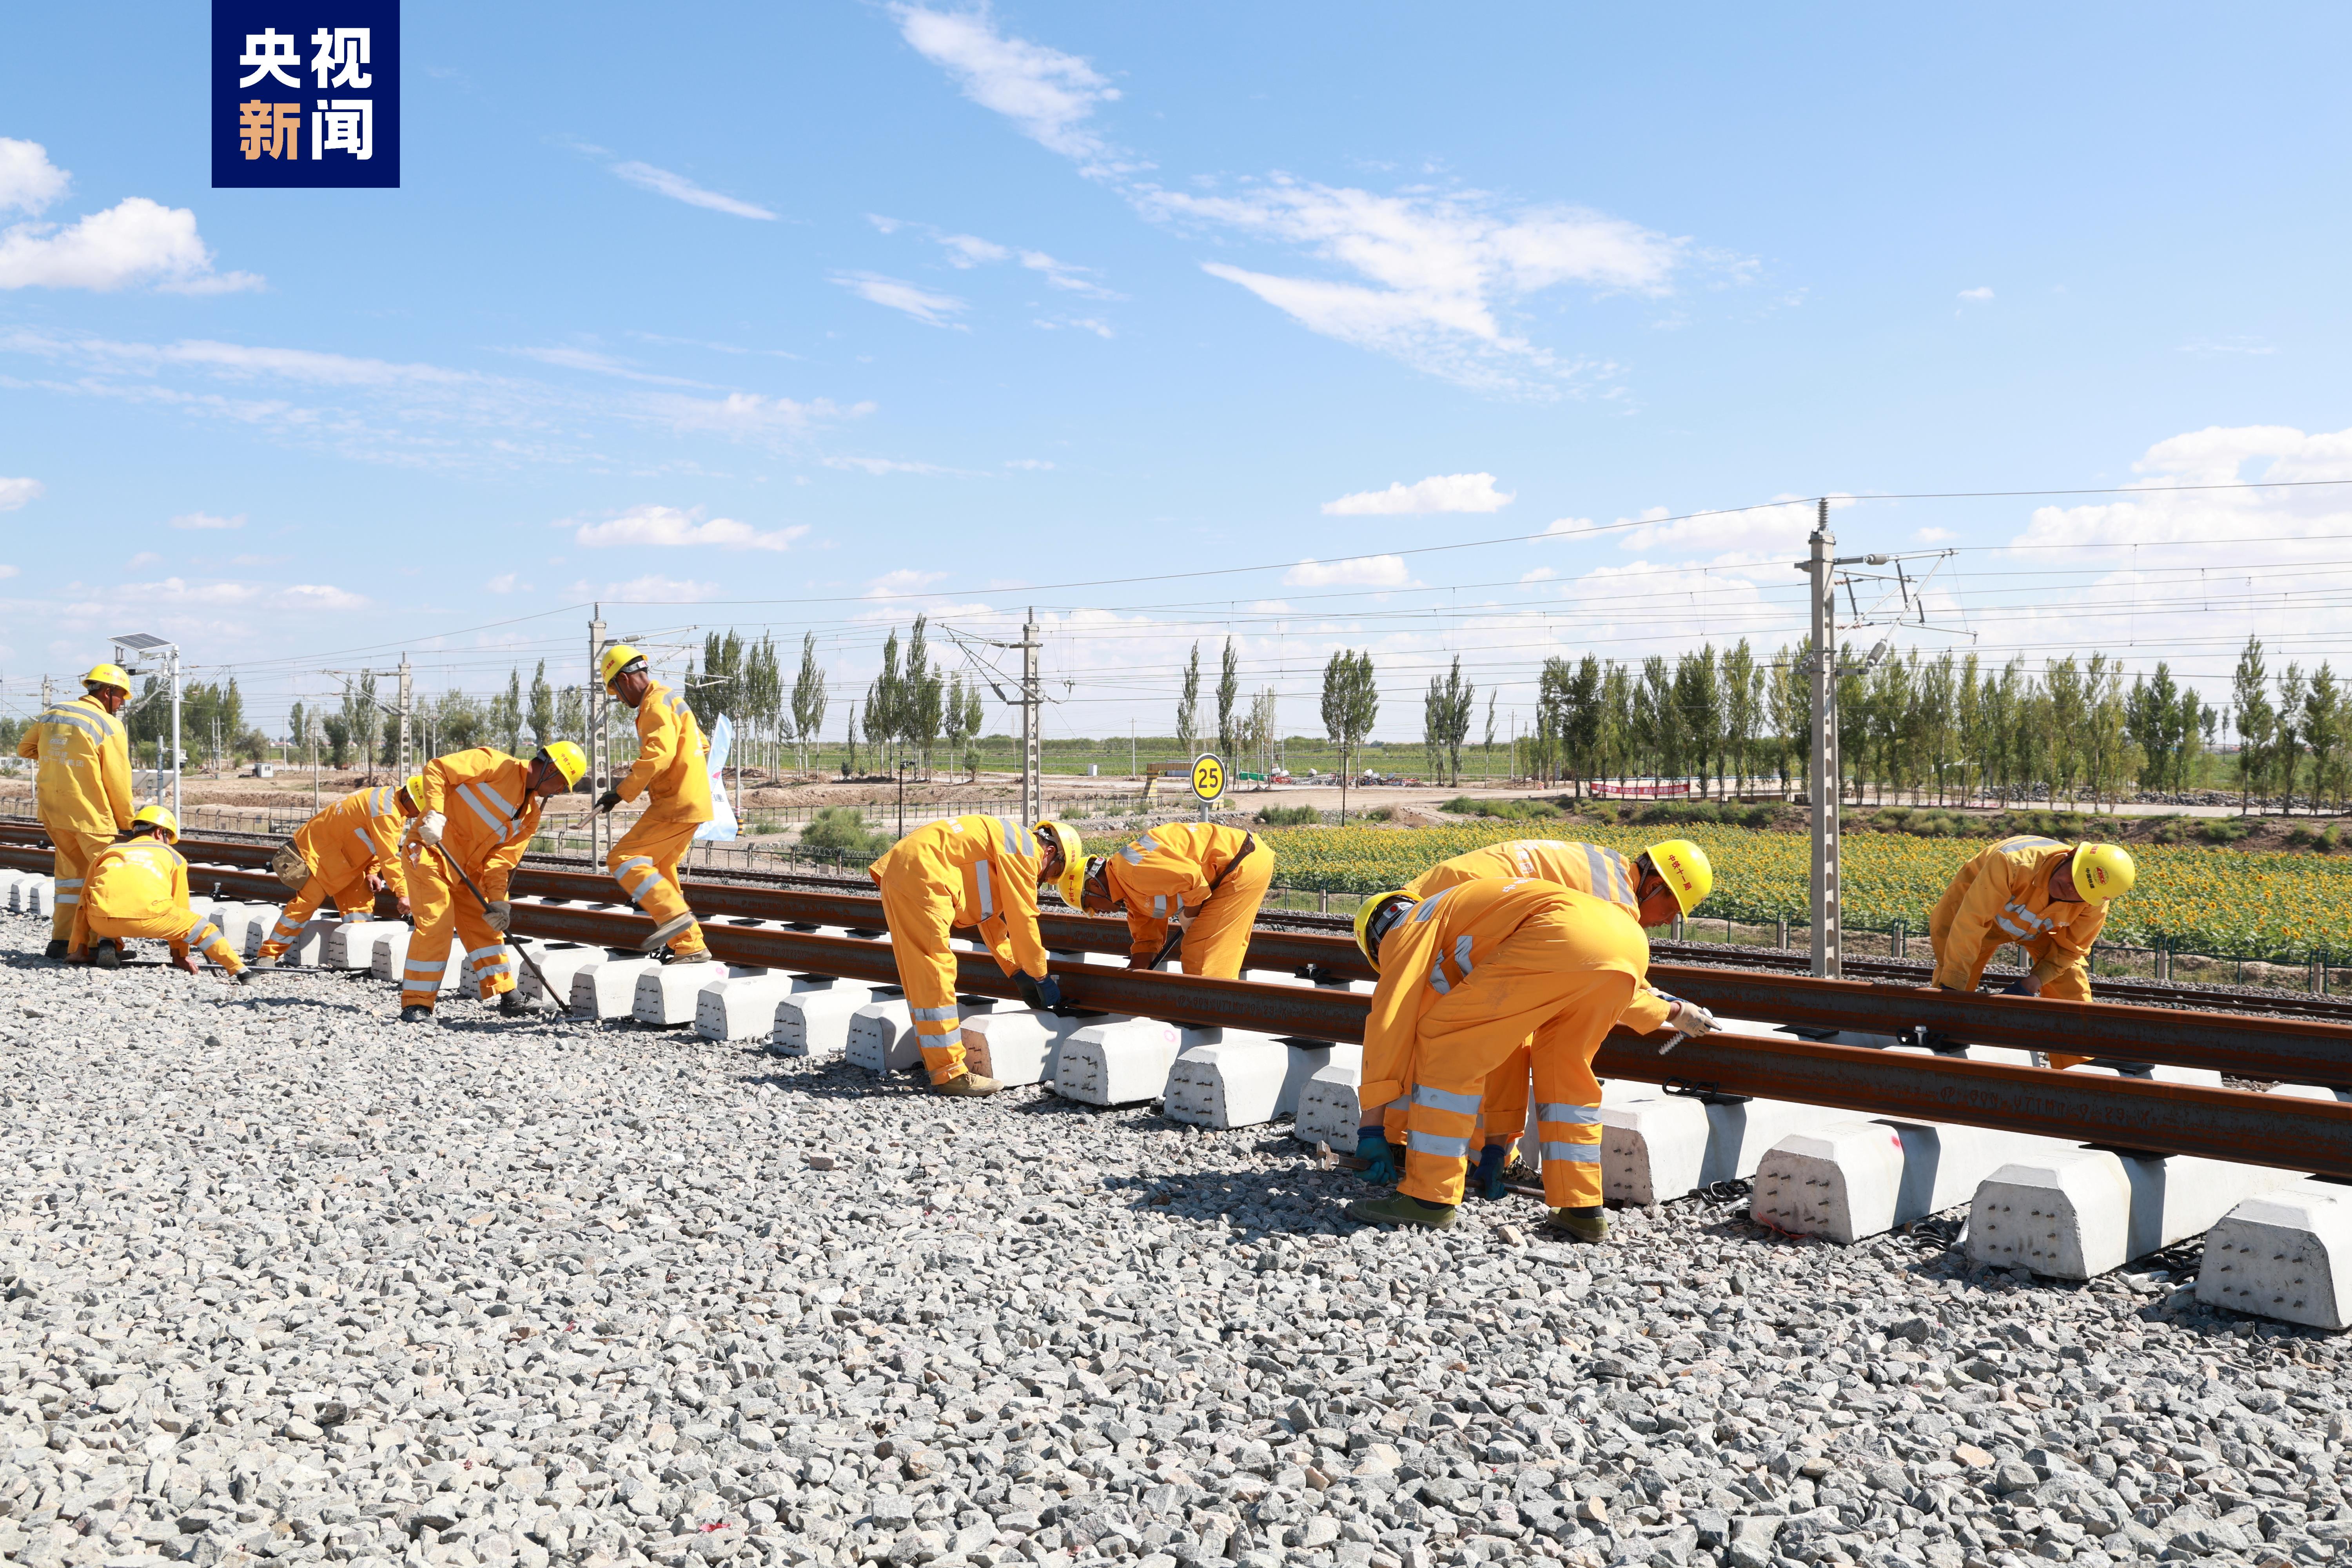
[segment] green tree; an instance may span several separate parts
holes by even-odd
[[[1234,760],[1239,743],[1235,721],[1238,710],[1240,689],[1237,655],[1234,640],[1229,635],[1223,641],[1221,658],[1221,671],[1216,691],[1218,750],[1229,767],[1238,766]]]
[[[2276,710],[2272,773],[2282,800],[2283,815],[2292,815],[2302,755],[2307,741],[2303,726],[2307,691],[2305,678],[2298,663],[2290,662],[2279,680],[2280,698]]]
[[[1678,658],[1673,680],[1674,730],[1678,739],[1683,766],[1696,776],[1700,796],[1706,794],[1706,770],[1711,761],[1716,763],[1719,795],[1721,776],[1720,746],[1724,725],[1715,650],[1707,644],[1697,654],[1685,653]]]
[[[2316,813],[2324,797],[2341,801],[2345,794],[2346,719],[2344,698],[2328,662],[2324,661],[2313,675],[2304,695],[2301,731],[2311,756],[2313,811]]]
[[[1201,674],[1199,644],[1196,640],[1192,647],[1189,661],[1183,679],[1176,717],[1176,737],[1180,750],[1189,756],[1196,751],[1198,739],[1198,703]]]
[[[1345,826],[1348,786],[1352,775],[1351,759],[1376,721],[1379,702],[1372,661],[1368,650],[1356,654],[1344,649],[1334,652],[1324,669],[1321,696],[1321,714],[1328,738],[1339,748],[1342,798],[1339,821]],[[1197,647],[1195,644],[1195,670],[1197,674]]]
[[[492,700],[488,718],[488,727],[499,746],[509,754],[519,754],[525,717],[523,691],[518,669],[510,668],[509,680],[506,690]]]
[[[804,633],[800,666],[792,691],[791,703],[794,737],[802,750],[801,766],[804,772],[810,765],[808,749],[821,743],[821,731],[827,704],[824,674],[816,658],[814,633]]]
[[[863,728],[866,739],[879,750],[897,739],[904,730],[905,680],[900,669],[901,647],[898,632],[894,627],[886,638],[880,671],[869,685],[864,707]],[[888,758],[877,755],[877,762],[887,769]]]
[[[571,740],[585,747],[588,729],[583,688],[568,684],[556,694],[554,736]]]
[[[918,616],[913,624],[908,649],[904,704],[901,717],[904,738],[919,754],[926,773],[941,726],[944,682],[940,670],[929,658],[927,641],[927,616]]]
[[[2242,814],[2252,811],[2254,796],[2267,788],[2278,718],[2267,694],[2267,673],[2259,637],[2251,637],[2238,661],[2233,679],[2233,695],[2240,744],[2238,763],[2242,791]]]
[[[1433,778],[1446,777],[1449,783],[1458,786],[1460,749],[1467,734],[1475,706],[1475,687],[1462,679],[1461,661],[1457,654],[1447,677],[1432,677],[1425,702],[1424,727]]]
[[[559,731],[555,694],[546,677],[546,664],[543,658],[538,661],[528,695],[527,717],[535,749],[543,748],[552,740],[566,737]]]
[[[1732,759],[1735,790],[1744,790],[1753,772],[1756,740],[1765,710],[1763,674],[1745,637],[1722,658],[1721,677],[1723,694],[1723,742]]]

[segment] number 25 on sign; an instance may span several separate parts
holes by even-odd
[[[1192,792],[1198,800],[1205,804],[1218,800],[1225,791],[1225,773],[1222,760],[1213,753],[1202,753],[1195,758],[1192,769],[1191,780]]]

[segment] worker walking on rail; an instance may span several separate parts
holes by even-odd
[[[640,753],[629,773],[598,797],[595,809],[607,814],[625,802],[649,795],[648,808],[610,850],[607,864],[624,891],[656,921],[652,933],[640,944],[643,952],[669,948],[668,963],[709,963],[704,937],[684,895],[677,871],[699,826],[714,817],[707,758],[709,746],[685,698],[653,679],[646,658],[630,645],[614,644],[603,652],[599,670],[608,691],[635,710]]]
[[[881,895],[893,955],[934,1092],[958,1098],[993,1094],[1003,1086],[996,1080],[967,1070],[956,992],[957,959],[949,933],[956,926],[975,927],[1003,973],[1013,977],[1032,1008],[1066,1012],[1038,931],[1038,889],[1085,858],[1081,838],[1068,825],[1049,819],[1028,828],[1012,817],[974,814],[927,824],[908,833],[867,868]]]
[[[1642,929],[1622,906],[1540,880],[1516,879],[1462,882],[1419,900],[1402,890],[1369,900],[1358,915],[1358,941],[1380,974],[1365,1028],[1361,1101],[1369,1117],[1395,1100],[1405,1105],[1406,1132],[1402,1177],[1393,1196],[1351,1203],[1346,1215],[1362,1222],[1447,1229],[1455,1220],[1487,1078],[1530,1040],[1548,1230],[1588,1243],[1603,1240],[1609,1228],[1602,1209],[1601,1089],[1590,1064],[1645,981],[1650,948]]]
[[[1933,987],[1973,994],[1997,950],[2013,942],[2023,949],[2032,967],[2005,993],[2083,1003],[2091,999],[2087,958],[2112,901],[2130,891],[2136,879],[2136,863],[2120,845],[2086,842],[2071,844],[2030,834],[2001,839],[1961,866],[1929,917],[1928,935],[1935,960]],[[2062,1069],[2090,1060],[2089,1057],[2052,1054],[2048,1063]]]
[[[1184,974],[1232,979],[1239,977],[1257,913],[1270,887],[1276,863],[1273,848],[1244,829],[1206,823],[1172,823],[1153,827],[1112,855],[1087,858],[1066,864],[1058,880],[1064,902],[1090,913],[1124,912],[1131,933],[1130,968],[1152,968],[1169,943],[1172,931],[1181,931],[1180,959]]]
[[[512,915],[507,894],[510,875],[536,832],[545,800],[575,786],[586,772],[586,758],[576,743],[555,740],[526,762],[486,746],[430,760],[410,787],[421,816],[408,830],[403,851],[415,923],[402,978],[402,1022],[429,1023],[446,970],[453,935],[467,944],[464,963],[483,1003],[498,997],[501,1015],[511,1016],[551,1011],[553,1004],[544,996],[526,1002],[516,990],[513,961],[504,943]]]
[[[135,813],[129,840],[102,848],[89,864],[68,942],[68,962],[90,963],[108,971],[119,967],[130,939],[168,940],[173,963],[193,975],[200,971],[194,952],[201,951],[223,969],[231,981],[249,984],[253,975],[211,919],[193,912],[185,859],[177,852],[178,819],[168,808],[152,805]]]
[[[1625,910],[1644,927],[1662,927],[1693,911],[1712,892],[1712,864],[1701,847],[1685,838],[1656,843],[1632,858],[1601,846],[1554,840],[1515,840],[1484,847],[1442,862],[1406,885],[1405,894],[1421,900],[1456,884],[1480,879],[1523,878],[1543,881],[1602,900]],[[1471,1187],[1486,1199],[1502,1198],[1513,1173],[1512,1152],[1524,1133],[1531,1076],[1529,1044],[1524,1044],[1492,1073],[1485,1088]],[[1671,1027],[1688,1038],[1712,1032],[1717,1021],[1706,1008],[1656,990],[1645,982],[1638,986],[1619,1023],[1643,1035]],[[1405,1107],[1392,1101],[1386,1111],[1385,1139],[1370,1142],[1368,1179],[1393,1182],[1405,1134]]]
[[[381,785],[352,792],[315,815],[272,857],[271,870],[294,891],[257,952],[256,968],[275,968],[313,913],[331,900],[344,919],[363,918],[373,912],[376,892],[390,889],[404,917],[413,912],[400,847],[408,823],[422,815],[415,795],[422,778],[414,776],[402,785]]]
[[[111,663],[94,666],[83,678],[84,695],[47,707],[19,739],[17,755],[37,760],[36,799],[37,815],[54,847],[55,898],[47,958],[66,958],[88,870],[99,853],[133,823],[127,731],[118,715],[130,698],[130,676]]]

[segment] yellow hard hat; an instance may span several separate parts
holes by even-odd
[[[133,826],[152,826],[171,840],[176,842],[180,830],[176,816],[170,810],[159,805],[152,805],[139,810],[133,816]]]
[[[2085,842],[2075,846],[2070,863],[2070,872],[2079,896],[2088,902],[2103,904],[2127,894],[2136,881],[2136,861],[2120,845]]]
[[[1377,972],[1379,966],[1378,945],[1404,910],[1416,902],[1409,893],[1400,890],[1381,894],[1364,900],[1359,908],[1354,921],[1354,933],[1357,945]]]
[[[1665,880],[1684,915],[1687,915],[1711,893],[1713,879],[1711,863],[1701,847],[1686,839],[1671,839],[1651,846],[1644,853],[1658,874]]]
[[[1093,871],[1103,864],[1102,857],[1066,857],[1064,868],[1055,883],[1062,899],[1073,910],[1084,912],[1084,885]]]
[[[1075,865],[1083,872],[1086,858],[1081,837],[1067,823],[1055,819],[1045,819],[1034,824],[1034,831],[1042,839],[1050,835],[1054,842],[1059,846],[1063,855],[1063,870],[1056,879],[1057,888],[1067,877],[1071,867]],[[1076,901],[1065,890],[1065,897],[1076,908]]]
[[[111,663],[102,663],[94,667],[82,677],[82,684],[87,688],[94,686],[107,686],[121,689],[127,695],[131,691],[131,677],[121,667]]]
[[[405,794],[411,805],[421,813],[423,776],[421,773],[411,776],[399,787],[399,793]],[[399,802],[395,796],[394,805],[398,806]]]
[[[568,787],[576,785],[588,771],[587,760],[581,747],[568,741],[554,741],[543,746],[539,754],[551,762],[563,777]]]
[[[615,643],[606,647],[601,656],[599,664],[600,680],[608,690],[612,687],[613,680],[633,663],[643,664],[645,657],[630,644]]]

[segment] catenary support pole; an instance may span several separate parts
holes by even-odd
[[[1023,709],[1023,753],[1021,795],[1021,820],[1024,823],[1034,823],[1041,814],[1042,690],[1039,656],[1041,646],[1034,605],[1024,626],[1021,647],[1023,654],[1022,705]]]
[[[1828,525],[1829,500],[1820,500],[1817,526],[1810,538],[1809,583],[1811,615],[1811,735],[1808,793],[1811,808],[1811,973],[1818,977],[1842,977],[1839,816],[1842,782],[1837,708],[1835,582],[1831,555],[1835,542]]]
[[[600,604],[593,608],[589,627],[588,668],[586,718],[589,777],[593,787],[600,792],[610,787],[610,781],[604,776],[606,759],[603,743],[604,692],[599,674],[605,633]],[[607,848],[603,841],[607,827],[603,813],[589,811],[589,852],[592,859],[601,863]]]

